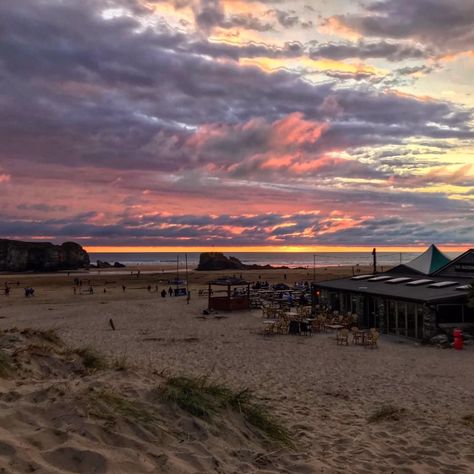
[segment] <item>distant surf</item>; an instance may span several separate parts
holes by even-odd
[[[286,266],[290,268],[295,268],[299,267],[310,268],[314,265],[318,267],[347,266],[364,266],[372,264],[372,256],[370,252],[331,252],[309,253],[305,252],[291,253],[237,252],[228,253],[224,255],[237,257],[243,263],[249,265],[259,265]],[[89,253],[92,264],[99,260],[113,262],[117,261],[126,265],[162,265],[171,266],[176,265],[178,256],[180,267],[184,266],[185,253],[158,252],[148,253],[123,253]],[[377,257],[377,265],[392,266],[409,261],[422,253],[404,252],[400,253],[388,252],[378,252]],[[191,252],[187,253],[188,265],[190,269],[194,268],[198,265],[200,253]],[[458,253],[446,253],[451,258],[456,257]]]

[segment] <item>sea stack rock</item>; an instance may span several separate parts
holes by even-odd
[[[27,242],[3,239],[0,239],[0,271],[22,272],[27,271],[45,271],[72,270],[80,268],[87,268],[90,262],[88,253],[78,244],[73,242],[67,242],[60,245],[56,245],[49,243]]]
[[[217,252],[207,252],[200,254],[200,259],[199,264],[196,270],[201,271],[228,270],[241,270],[246,267],[240,260],[234,257],[226,257],[223,253]]]

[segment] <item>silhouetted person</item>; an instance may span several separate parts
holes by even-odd
[[[164,288],[161,292],[162,299],[163,298],[165,298],[167,293],[166,294],[166,290]]]
[[[123,292],[125,292],[126,288],[125,284],[124,286],[123,284],[122,287]]]
[[[171,286],[170,286],[168,290],[169,295],[170,297],[173,296],[173,290]]]

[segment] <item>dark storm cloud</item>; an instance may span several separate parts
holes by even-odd
[[[383,58],[392,61],[399,61],[413,58],[417,59],[426,57],[430,55],[430,51],[418,45],[397,43],[384,41],[376,42],[368,42],[362,40],[352,43],[348,42],[338,43],[322,43],[310,48],[309,54],[312,59],[327,58],[337,60],[341,60],[349,58],[358,58],[362,59],[373,58]]]
[[[474,42],[474,10],[472,0],[381,0],[373,1],[366,6],[363,14],[355,14],[341,15],[334,17],[346,26],[366,36],[384,37],[402,39],[413,39],[423,44],[433,46],[442,51],[463,51],[472,49]]]
[[[319,141],[300,144],[301,151],[311,153],[306,160],[318,160],[325,152],[378,144],[399,144],[413,136],[433,138],[473,138],[469,126],[470,112],[443,102],[429,101],[377,92],[366,88],[338,89],[331,83],[312,85],[302,81],[297,75],[284,71],[268,74],[257,68],[206,60],[202,55],[213,57],[247,55],[288,56],[300,54],[303,46],[295,42],[273,51],[265,45],[244,45],[240,47],[210,43],[167,29],[141,31],[136,20],[125,18],[105,20],[92,8],[92,3],[75,7],[75,3],[31,3],[31,8],[20,9],[4,4],[0,8],[3,37],[1,52],[0,78],[4,91],[0,132],[0,149],[4,156],[29,162],[118,169],[151,169],[171,172],[216,163],[221,171],[234,164],[231,176],[250,176],[261,169],[262,160],[252,155],[268,152],[268,140],[254,141],[268,132],[269,124],[298,110],[306,120],[329,125]],[[192,139],[201,126],[207,124],[232,124],[222,144],[203,138],[206,147],[197,146]],[[362,175],[365,168],[359,164],[327,160],[307,173],[331,175],[346,170]],[[241,135],[239,128],[256,117],[266,118],[247,129],[253,132]],[[373,177],[378,171],[366,169],[367,177]]]

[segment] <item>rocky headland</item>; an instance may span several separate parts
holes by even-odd
[[[78,244],[73,242],[66,242],[60,245],[55,245],[51,243],[28,242],[4,239],[0,239],[0,271],[18,272],[35,271],[42,271],[46,272],[62,270],[72,270],[89,267],[90,262],[88,253]]]

